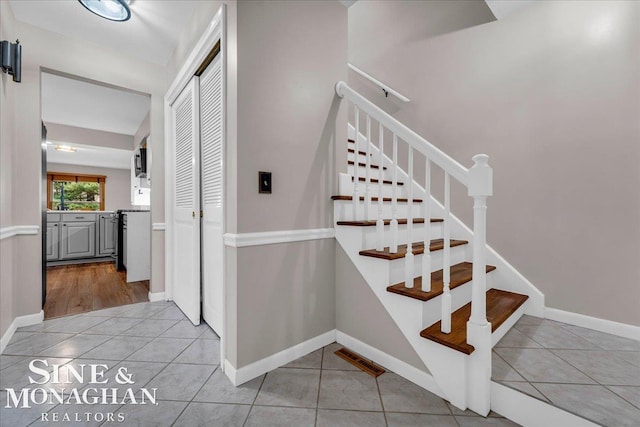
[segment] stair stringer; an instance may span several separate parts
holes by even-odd
[[[524,314],[545,318],[545,295],[511,264],[487,243],[486,248],[486,263],[497,267],[493,273],[493,288],[529,295],[529,299],[525,305]],[[403,194],[407,193],[407,188],[409,181],[413,187],[413,196],[417,198],[426,198],[426,190],[414,180],[409,180],[408,175],[401,167],[395,166],[389,156],[383,155],[382,165],[387,167],[387,175],[391,175],[394,167],[397,168],[398,181],[405,182]],[[472,247],[474,236],[473,231],[462,221],[452,213],[450,222],[451,236],[457,239],[469,240],[469,247]],[[431,211],[432,217],[444,217],[444,207],[435,197],[431,196]],[[379,150],[375,144],[370,143],[370,151],[375,162],[379,164]],[[355,137],[355,128],[349,123],[348,128],[348,137],[352,139]],[[366,137],[360,132],[358,139],[361,149],[367,141]],[[491,216],[491,198],[489,198],[487,215]]]
[[[423,328],[423,302],[409,298],[404,298],[386,291],[390,270],[388,261],[368,257],[360,256],[362,236],[362,230],[356,227],[336,226],[336,239],[376,296],[385,308],[425,365],[429,370],[440,390],[428,390],[452,403],[456,407],[462,410],[467,409],[467,373],[470,356],[461,353],[421,337],[420,332]]]

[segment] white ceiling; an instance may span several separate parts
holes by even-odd
[[[135,135],[150,108],[150,97],[144,95],[60,76],[42,72],[42,120],[47,122],[129,135]]]
[[[132,15],[130,20],[125,22],[109,21],[90,12],[76,0],[10,0],[15,19],[57,33],[86,40],[95,44],[117,50],[125,54],[150,62],[165,66],[177,43],[177,39],[193,14],[199,1],[187,0],[134,0],[130,7]]]
[[[56,163],[100,167],[123,169],[130,169],[133,152],[134,151],[87,145],[75,144],[69,144],[62,141],[48,141],[47,146],[47,163]],[[63,145],[75,147],[76,151],[72,153],[68,152],[59,151],[55,149],[55,145]]]
[[[499,20],[504,18],[534,3],[535,0],[485,0],[495,17]]]

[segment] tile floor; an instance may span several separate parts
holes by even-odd
[[[517,425],[493,412],[488,419],[451,407],[445,401],[390,372],[375,379],[355,368],[332,353],[340,346],[333,344],[314,352],[239,387],[233,387],[219,368],[219,339],[207,325],[193,327],[176,306],[166,301],[129,305],[46,321],[42,324],[18,329],[0,359],[0,426],[46,425],[41,415],[46,412],[52,425],[199,426],[335,426],[512,426]],[[8,388],[20,389],[28,385],[28,363],[36,357],[45,358],[51,364],[63,365],[61,376],[67,367],[101,363],[109,366],[106,376],[110,385],[124,391],[127,387],[157,389],[158,405],[60,405],[50,404],[36,405],[29,409],[5,408]],[[134,385],[119,385],[113,381],[119,367],[126,367],[133,376]],[[120,423],[97,419],[96,414],[125,413],[125,421]],[[89,422],[52,423],[54,416],[84,419],[89,412]],[[81,392],[90,387],[75,380],[66,389],[77,387]],[[48,386],[64,394],[59,383]]]
[[[534,397],[605,426],[640,426],[640,342],[567,324],[524,315],[493,349],[493,380],[514,388]]]

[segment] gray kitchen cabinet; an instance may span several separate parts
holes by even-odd
[[[116,250],[115,244],[116,240],[117,224],[112,219],[111,214],[100,214],[98,222],[98,256],[104,256],[114,254]]]
[[[58,260],[60,255],[59,250],[60,231],[59,222],[53,223],[47,223],[46,234],[46,257],[47,261],[53,261]]]
[[[65,259],[94,257],[96,253],[96,245],[95,241],[96,235],[96,223],[95,216],[93,221],[66,221],[62,222],[61,243],[61,258]]]

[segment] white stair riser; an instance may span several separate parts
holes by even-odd
[[[382,170],[374,168],[371,168],[369,174],[369,178],[380,179],[384,179],[389,180],[391,179],[391,175],[387,173],[387,171]],[[358,166],[358,177],[366,177],[366,167],[362,166]],[[348,175],[355,176],[355,165],[348,165]]]
[[[383,197],[392,197],[393,192],[391,184],[382,184],[382,191]],[[378,197],[380,192],[379,187],[380,184],[374,183],[370,183],[370,190],[372,197]],[[402,186],[397,186],[397,197],[399,198],[406,197],[408,191]],[[358,182],[358,191],[361,197],[366,194],[366,186],[364,182]],[[351,191],[344,195],[352,195],[353,191],[353,187],[351,185]]]
[[[371,163],[377,165],[379,161],[379,159],[377,155],[370,155]],[[366,162],[366,155],[360,154],[358,154],[358,161],[361,162]],[[354,161],[355,155],[354,153],[348,152],[348,160],[350,161]],[[359,150],[363,152],[363,149]]]
[[[428,301],[423,304],[423,329],[441,320],[441,308],[442,298],[440,296]],[[470,302],[472,297],[472,292],[473,280],[457,287],[451,291],[452,299],[452,312],[460,308]],[[491,272],[487,276],[487,290],[491,289],[493,282]]]
[[[376,227],[373,226],[369,227],[362,227],[362,248],[367,249],[372,249],[376,247],[377,237]],[[413,242],[423,241],[425,230],[424,224],[414,224],[413,231]],[[409,241],[408,232],[406,225],[399,225],[398,230],[398,240],[399,244],[405,244]],[[431,239],[435,239],[442,238],[442,227],[437,223],[430,224],[431,232]],[[388,225],[384,227],[383,239],[385,247],[391,245],[393,236]]]
[[[335,202],[338,209],[336,212],[336,221],[345,220],[353,220],[353,203],[350,199],[346,201],[337,201]],[[372,201],[369,210],[368,218],[364,218],[364,201],[360,199],[359,216],[358,220],[378,220],[378,215],[379,205],[378,201]],[[397,218],[407,218],[409,211],[409,204],[405,202],[397,202]],[[392,219],[392,202],[383,202],[382,213],[382,219]],[[413,203],[410,205],[414,218],[422,218],[424,210],[421,203]],[[442,228],[442,223],[436,223],[440,224],[438,228]]]
[[[405,258],[401,258],[392,261],[380,260],[380,262],[387,262],[390,264],[389,275],[389,284],[394,284],[404,282],[405,278]],[[466,245],[451,247],[451,266],[466,261]],[[435,271],[443,269],[444,254],[443,250],[431,252],[431,270]],[[414,255],[414,277],[422,276],[422,259],[424,255],[425,254]]]

